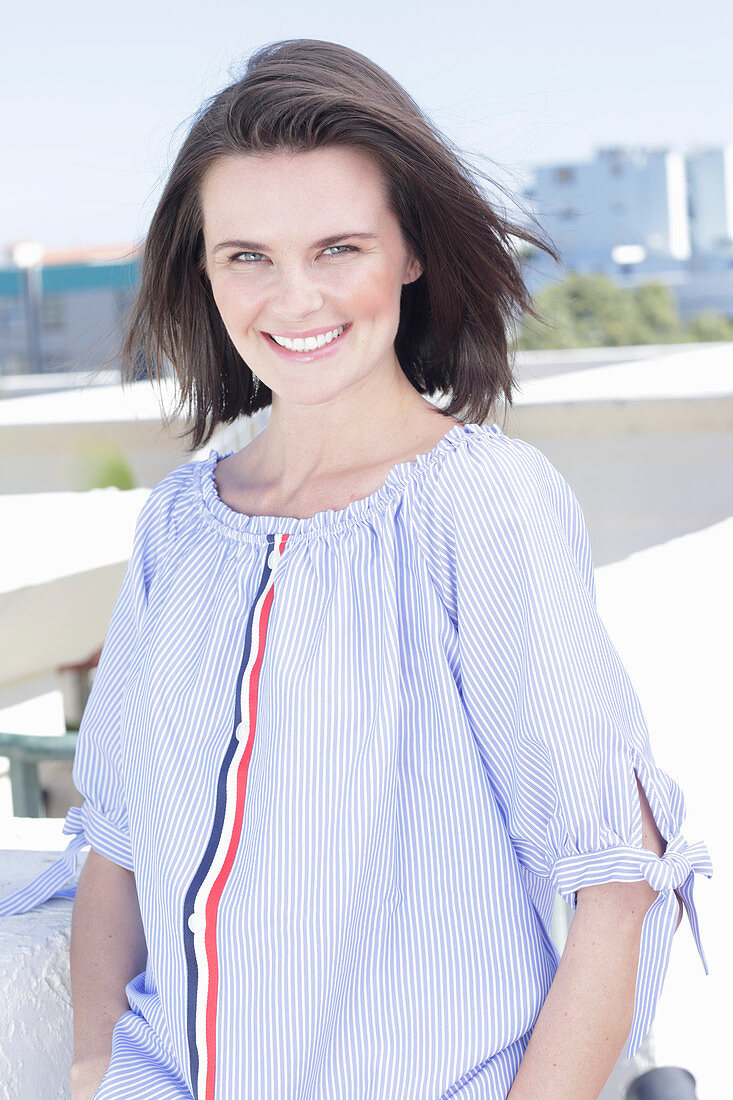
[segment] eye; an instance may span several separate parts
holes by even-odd
[[[250,251],[243,251],[232,254],[229,258],[230,262],[239,263],[250,265],[257,262],[264,257],[262,253]],[[324,254],[341,255],[345,253],[359,251],[355,246],[345,245],[330,246],[324,250]],[[339,252],[335,250],[344,250]]]

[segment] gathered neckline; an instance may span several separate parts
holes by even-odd
[[[222,453],[212,447],[208,456],[200,462],[200,503],[204,517],[223,528],[234,537],[258,541],[281,533],[294,538],[312,537],[351,527],[384,510],[390,501],[402,494],[406,485],[450,451],[462,446],[478,433],[502,434],[498,424],[457,423],[427,452],[397,464],[390,469],[383,484],[367,496],[351,501],[344,508],[322,510],[308,517],[279,516],[260,514],[252,515],[233,509],[220,498],[215,478],[216,463],[236,452],[232,450]]]

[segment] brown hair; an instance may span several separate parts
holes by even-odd
[[[420,394],[450,393],[450,402],[442,412],[480,423],[487,419],[500,396],[511,407],[515,382],[508,334],[525,310],[536,317],[522,275],[517,245],[521,240],[558,258],[547,238],[513,223],[495,209],[451,142],[435,128],[408,93],[374,62],[346,46],[321,40],[299,39],[266,44],[249,57],[243,77],[203,104],[178,154],[154,214],[144,248],[139,292],[129,318],[123,349],[123,381],[140,377],[141,370],[159,381],[172,370],[180,396],[176,414],[185,410],[192,451],[208,441],[217,426],[271,405],[272,391],[255,378],[228,336],[213,299],[205,269],[200,192],[205,172],[221,157],[283,149],[294,152],[339,145],[353,146],[370,154],[386,179],[389,208],[399,221],[405,243],[420,262],[424,274],[403,288],[395,351],[403,372]]]

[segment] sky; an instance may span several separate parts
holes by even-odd
[[[485,170],[519,194],[533,164],[589,160],[597,148],[610,145],[670,146],[684,151],[703,144],[733,143],[733,7],[725,0],[700,0],[696,3],[615,0],[614,4],[537,0],[511,2],[371,0],[362,6],[346,0],[196,0],[128,0],[115,4],[76,0],[15,3],[3,18],[0,58],[0,141],[3,154],[0,212],[0,252],[17,239],[37,240],[50,249],[141,241],[169,167],[199,104],[240,75],[248,55],[266,42],[305,37],[343,43],[369,56],[400,82],[440,128]]]

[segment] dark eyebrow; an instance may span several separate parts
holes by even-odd
[[[313,248],[324,248],[334,245],[347,238],[370,240],[377,239],[377,234],[368,232],[344,232],[314,242]],[[237,248],[243,251],[264,252],[269,250],[267,245],[237,239],[219,242],[214,248],[214,252],[227,248]]]

